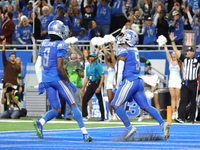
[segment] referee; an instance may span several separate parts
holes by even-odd
[[[85,78],[83,86],[81,90],[84,90],[82,91],[83,93],[88,82],[88,85],[85,93],[83,97],[82,104],[82,110],[83,120],[86,121],[88,120],[87,104],[90,99],[92,98],[93,94],[95,94],[99,102],[100,109],[101,115],[101,120],[98,121],[105,121],[105,116],[104,103],[101,92],[101,88],[103,84],[104,80],[104,72],[103,68],[100,63],[97,62],[96,59],[97,56],[94,51],[93,53],[90,53],[89,56],[90,64],[87,66],[86,71],[86,78]]]
[[[200,60],[200,56],[194,57],[195,53],[194,49],[191,47],[190,46],[187,50],[187,55],[185,56],[178,51],[175,43],[174,40],[176,37],[175,38],[172,32],[170,35],[170,38],[172,43],[173,49],[176,53],[178,57],[183,63],[183,71],[184,69],[183,76],[183,80],[181,90],[181,99],[179,104],[178,113],[178,118],[175,119],[176,122],[180,123],[184,123],[185,119],[185,112],[188,102],[191,102],[190,111],[189,109],[190,119],[190,123],[191,121],[193,125],[194,124],[196,120],[195,119],[196,105],[196,101],[198,86],[198,72]]]

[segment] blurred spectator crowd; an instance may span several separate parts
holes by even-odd
[[[47,29],[49,24],[52,20],[61,20],[65,25],[69,27],[70,32],[69,37],[74,36],[78,38],[78,40],[90,40],[96,36],[103,36],[114,32],[120,28],[122,31],[128,28],[136,31],[139,36],[139,45],[157,45],[156,41],[159,35],[163,35],[169,40],[169,33],[174,31],[174,35],[177,36],[175,43],[178,45],[182,45],[183,37],[183,30],[192,30],[197,31],[197,39],[196,43],[200,44],[200,37],[199,32],[200,28],[200,7],[199,9],[200,2],[198,2],[198,8],[194,8],[190,2],[179,0],[36,0],[38,1],[30,0],[1,0],[0,15],[0,24],[1,30],[0,43],[5,37],[8,44],[31,45],[33,41],[33,37],[36,39],[48,39]],[[144,47],[143,50],[156,49],[153,47]],[[18,49],[22,49],[26,46],[22,46]],[[120,31],[115,34],[116,36]]]

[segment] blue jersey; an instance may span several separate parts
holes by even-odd
[[[122,81],[126,79],[130,81],[132,81],[138,78],[140,74],[140,66],[139,51],[132,47],[125,46],[127,47],[121,47],[117,49],[116,54],[117,58],[119,56],[125,56],[126,58],[125,64],[124,66],[123,77]]]
[[[56,2],[55,0],[53,7],[53,15],[56,15],[58,12],[57,6],[60,5],[56,3]],[[64,3],[63,5],[62,0],[60,4],[62,4],[64,7]]]
[[[104,8],[101,3],[100,1],[97,8],[97,11],[95,19],[96,23],[100,25],[100,24],[104,25],[106,24],[110,24],[111,18],[111,10],[112,10],[110,6],[110,4],[107,4]]]
[[[41,21],[42,31],[48,30],[48,26],[50,23],[50,22],[54,20],[54,15],[49,13],[47,17],[43,16],[41,17]],[[48,33],[44,35],[44,38],[49,38],[49,37]]]
[[[196,25],[195,24],[194,22],[191,24],[192,28],[193,31],[197,31],[197,36],[196,43],[197,45],[200,44],[200,26]]]
[[[30,10],[29,11],[25,5],[22,10],[24,15],[29,18],[31,17],[31,15],[33,8]]]
[[[123,14],[122,8],[123,4],[123,0],[115,0],[115,1],[112,8],[112,14],[113,16],[117,14]]]
[[[145,29],[144,36],[143,44],[151,43],[156,41],[157,40],[156,33],[156,27],[153,23],[150,27],[148,25]]]
[[[57,68],[57,59],[58,57],[62,57],[64,59],[67,52],[67,44],[63,41],[58,40],[56,41],[51,41],[48,39],[43,41],[42,41],[41,45],[41,49],[39,53],[42,57],[42,65],[44,69],[43,73],[42,74],[42,82],[52,82],[57,81],[64,80],[62,76],[60,74]]]
[[[184,19],[185,21],[184,17],[184,16],[181,18],[176,22],[174,27],[172,29],[171,27],[171,32],[174,32],[174,36],[177,36],[175,40],[176,41],[182,39],[183,39],[183,35],[184,25]],[[170,21],[169,23],[169,27],[172,25],[173,21]]]
[[[16,38],[20,38],[24,43],[25,41],[27,45],[31,45],[32,43],[31,37],[33,36],[33,29],[31,25],[29,23],[29,25],[25,27],[24,25],[22,28],[19,26],[17,26]],[[19,43],[19,40],[17,40],[17,44],[22,45],[20,41]]]
[[[90,34],[92,30],[95,32],[94,38],[95,37],[97,37],[97,30],[93,28],[91,28],[88,32],[88,40],[90,40],[94,37],[91,37],[91,34]]]
[[[85,33],[83,36],[80,35],[76,37],[79,41],[85,41],[89,38],[88,37]]]
[[[79,19],[74,15],[72,15],[72,31],[76,32],[80,32],[81,24],[79,20],[80,19],[81,21],[82,19],[82,15],[79,16]]]
[[[72,24],[70,18],[66,16],[61,16],[56,20],[59,20],[63,22],[65,26],[69,26],[67,27],[72,28]]]

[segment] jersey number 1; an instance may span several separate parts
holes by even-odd
[[[46,47],[44,51],[44,57],[43,62],[43,66],[48,67],[49,58],[50,48],[48,47]]]

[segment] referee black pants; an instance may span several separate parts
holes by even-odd
[[[178,110],[178,118],[179,118],[184,121],[185,121],[185,117],[186,107],[187,106],[189,102],[191,102],[190,111],[189,109],[190,117],[190,121],[194,121],[195,117],[196,109],[196,104],[197,90],[198,88],[197,87],[198,85],[197,80],[192,80],[194,81],[188,81],[187,85],[183,84],[182,83],[181,92],[181,98]]]
[[[101,115],[101,119],[104,120],[105,118],[104,113],[105,115],[104,110],[103,100],[102,96],[101,91],[98,93],[96,95],[95,92],[99,85],[99,83],[92,82],[91,84],[91,81],[88,85],[87,89],[84,96],[83,95],[82,106],[82,113],[83,117],[89,116],[88,115],[87,109],[88,101],[92,98],[93,94],[95,94],[98,100],[99,102],[100,109]]]

